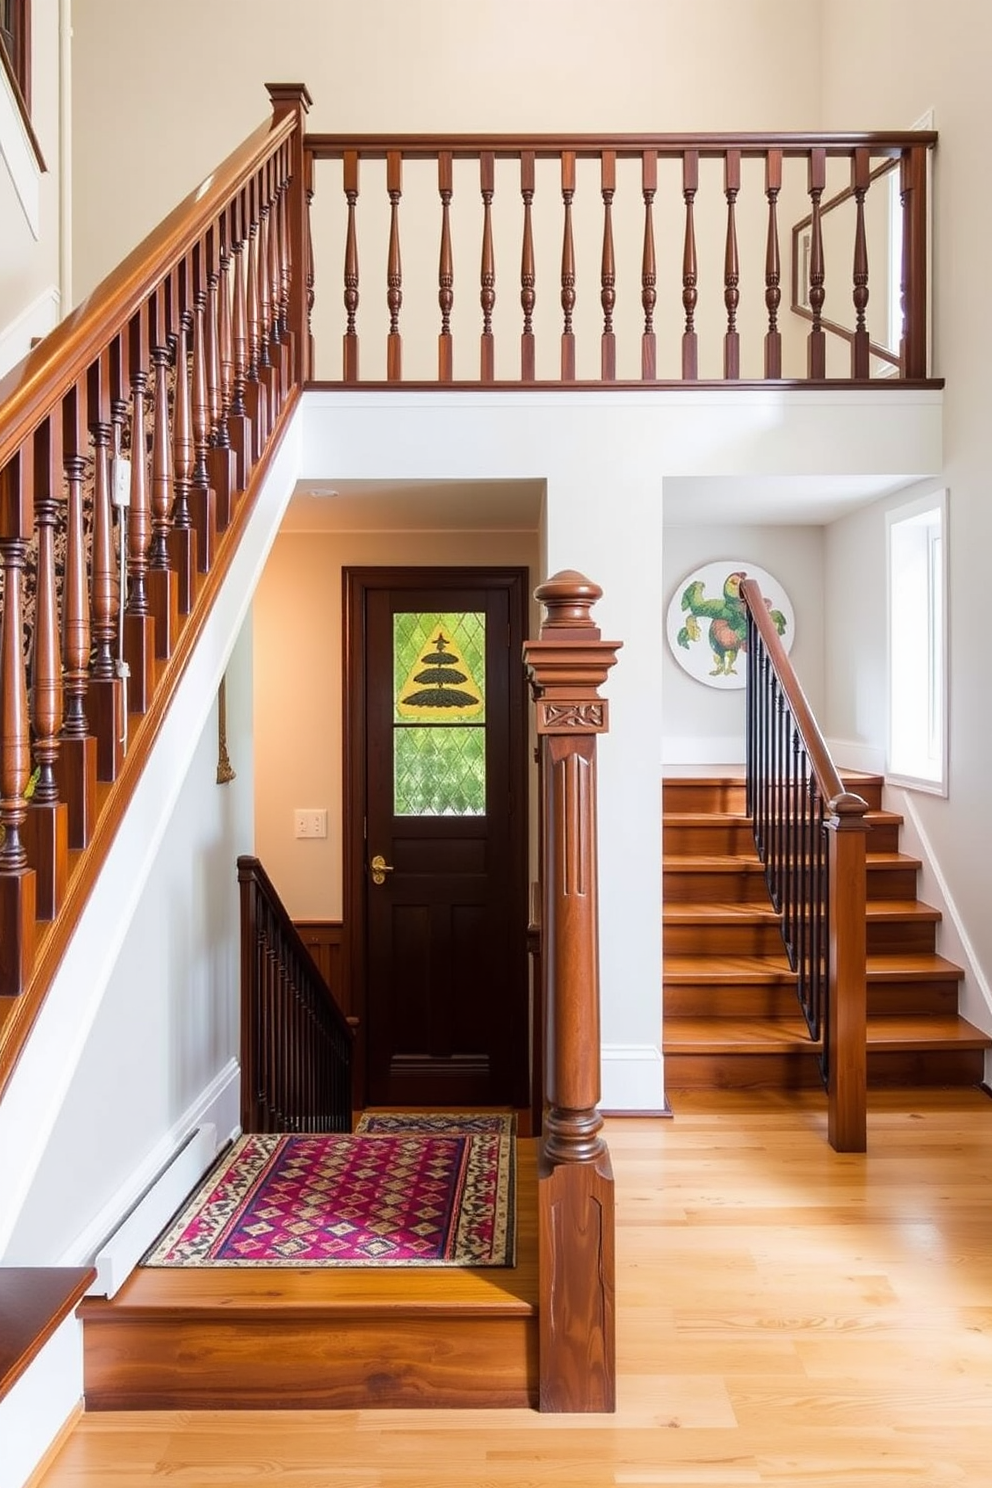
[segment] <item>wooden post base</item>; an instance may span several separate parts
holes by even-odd
[[[34,963],[36,911],[35,900],[36,878],[33,869],[24,869],[18,872],[0,875],[0,996],[18,996],[26,985]]]
[[[197,583],[197,542],[195,530],[190,528],[173,528],[169,534],[168,543],[170,566],[177,574],[178,610],[180,615],[190,615],[195,602]]]
[[[150,704],[154,689],[155,673],[155,622],[151,615],[126,614],[124,621],[124,656],[131,673],[127,681],[127,697],[126,706],[129,713],[145,714]]]
[[[105,679],[92,679],[90,685],[90,710],[97,743],[97,780],[104,782],[112,782],[117,779],[123,762],[123,714],[122,685],[120,679],[114,677]]]
[[[70,849],[84,849],[89,845],[96,819],[97,771],[97,739],[93,734],[80,736],[61,736],[59,757],[54,768],[61,798],[68,808],[68,845]]]
[[[64,898],[68,877],[68,808],[64,802],[30,804],[22,831],[29,863],[35,872],[35,915],[38,920],[49,921],[56,918]]]
[[[196,534],[196,549],[197,571],[204,574],[209,573],[215,558],[217,535],[217,509],[216,494],[211,487],[201,487],[193,486],[190,491],[188,501],[193,528]]]
[[[562,1163],[550,1169],[543,1159],[539,1182],[540,1376],[540,1410],[546,1412],[611,1412],[615,1411],[614,1184],[608,1153],[594,1163]]]
[[[168,659],[172,654],[179,634],[179,583],[177,573],[171,569],[150,569],[147,576],[147,586],[150,606],[155,627],[155,655],[160,659]]]
[[[216,524],[219,532],[225,531],[230,524],[233,513],[235,498],[238,491],[236,466],[237,462],[235,452],[229,447],[215,447],[208,450],[207,463],[211,488],[216,494]]]

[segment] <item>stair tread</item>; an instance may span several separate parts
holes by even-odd
[[[666,1018],[663,1042],[665,1053],[717,1052],[742,1053],[761,1050],[810,1052],[820,1048],[819,1044],[810,1039],[803,1018],[767,1019],[684,1017]],[[992,1047],[992,1038],[956,1014],[882,1015],[867,1019],[867,1043],[870,1050],[883,1050],[925,1046],[930,1047],[983,1048]]]

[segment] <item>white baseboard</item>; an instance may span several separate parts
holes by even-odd
[[[885,752],[882,748],[862,742],[830,738],[825,742],[837,768],[855,770],[872,774],[884,774],[886,766]]]
[[[47,335],[58,323],[60,312],[60,295],[57,287],[53,284],[23,310],[0,333],[0,376],[4,375],[28,354],[34,341]]]
[[[744,764],[745,740],[743,730],[739,735],[694,737],[662,735],[662,769],[681,766],[738,767]]]
[[[60,1265],[98,1265],[98,1277],[89,1290],[92,1295],[113,1295],[173,1212],[239,1126],[240,1104],[240,1067],[232,1058],[129,1176],[59,1260]],[[193,1132],[203,1133],[191,1141]]]
[[[613,1044],[601,1046],[601,1107],[612,1112],[657,1112],[664,1109],[665,1102],[662,1053],[656,1045]]]

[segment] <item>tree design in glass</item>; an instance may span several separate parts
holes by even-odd
[[[398,815],[477,815],[485,813],[485,615],[477,612],[431,614],[419,613],[394,614],[394,812]]]

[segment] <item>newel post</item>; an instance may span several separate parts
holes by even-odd
[[[313,102],[304,83],[265,85],[272,101],[274,119],[278,121],[288,114],[295,115],[295,129],[289,141],[289,173],[286,191],[287,252],[289,267],[288,306],[288,327],[292,336],[293,358],[292,376],[295,384],[300,385],[312,377],[308,279],[312,280],[308,179],[304,142],[306,116]]]
[[[866,1114],[867,1061],[866,900],[866,802],[858,796],[845,792],[827,803],[825,814],[828,858],[828,948],[829,983],[827,1008],[828,1140],[835,1151],[864,1152],[867,1145]]]
[[[540,1407],[543,1411],[600,1412],[615,1410],[614,1277],[614,1199],[612,1170],[597,1106],[600,1094],[600,1048],[596,818],[596,736],[608,729],[607,703],[598,692],[615,660],[619,643],[602,641],[589,611],[603,591],[579,573],[563,570],[535,591],[547,614],[538,640],[525,643],[524,653],[536,706],[542,777],[542,908],[545,1003],[546,1108],[539,1174]]]

